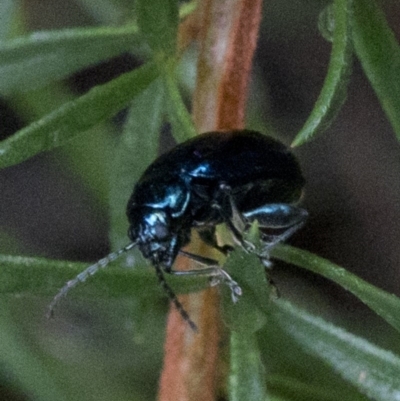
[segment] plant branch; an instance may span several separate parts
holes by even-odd
[[[244,128],[245,107],[247,95],[247,89],[252,60],[256,45],[261,14],[261,0],[220,0],[216,1],[208,0],[203,3],[203,23],[197,81],[193,105],[193,115],[196,126],[200,132],[225,129],[240,129]]]
[[[247,89],[252,59],[256,44],[261,13],[261,0],[205,0],[199,5],[200,31],[199,35],[200,49],[197,80],[193,104],[193,118],[198,132],[229,129],[240,129],[244,128]],[[220,375],[219,363],[221,336],[221,327],[219,307],[219,294],[216,287],[201,292],[180,297],[180,301],[198,326],[199,332],[195,334],[174,308],[171,309],[168,321],[164,365],[160,383],[159,401],[176,401],[195,400],[210,401],[215,400],[224,387],[224,382]],[[206,254],[205,246],[199,241],[192,241],[190,252],[198,254]],[[178,257],[177,267],[182,270],[192,268],[190,261]]]

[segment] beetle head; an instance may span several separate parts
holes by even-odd
[[[187,208],[190,198],[190,194],[185,181],[174,175],[166,175],[159,177],[150,177],[139,182],[136,186],[127,206],[127,214],[130,224],[128,235],[132,241],[137,244],[144,257],[148,259],[154,264],[163,266],[166,270],[170,269],[179,249],[188,242],[188,233],[191,224],[187,224]]]
[[[145,258],[151,260],[151,263],[165,265],[171,257],[170,253],[171,245],[175,243],[176,233],[171,231],[171,219],[165,210],[146,207],[132,207],[129,214],[130,225],[128,234],[132,242],[136,242],[140,250]]]

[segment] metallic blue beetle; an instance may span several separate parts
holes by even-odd
[[[231,232],[235,241],[248,251],[253,251],[253,246],[243,239],[243,232],[253,221],[258,220],[262,233],[261,237],[265,244],[265,249],[261,257],[268,265],[268,249],[277,243],[286,239],[303,224],[308,212],[294,205],[299,201],[304,183],[299,165],[288,149],[279,142],[254,131],[242,130],[238,131],[206,133],[180,144],[154,161],[145,171],[135,186],[126,208],[130,225],[128,233],[131,243],[94,264],[66,284],[55,297],[50,305],[50,314],[57,303],[70,289],[133,247],[138,246],[143,255],[154,265],[160,281],[185,320],[195,329],[195,326],[164,279],[163,272],[184,275],[212,275],[214,282],[224,281],[231,288],[233,301],[237,300],[241,292],[239,285],[214,261],[198,255],[193,255],[182,250],[190,241],[192,228],[197,230],[205,242],[227,254],[232,247],[218,245],[215,236],[215,229],[218,224],[225,223]],[[175,271],[171,268],[179,252],[209,267],[190,271]]]

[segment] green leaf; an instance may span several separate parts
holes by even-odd
[[[266,276],[264,267],[254,253],[246,253],[241,249],[236,249],[229,254],[223,268],[238,282],[242,290],[242,294],[236,303],[232,302],[230,289],[222,283],[221,288],[223,296],[223,320],[231,330],[230,339],[229,399],[233,401],[258,400],[265,400],[270,399],[267,395],[265,371],[260,355],[260,348],[255,334],[266,324],[269,306],[270,288]],[[259,239],[258,227],[254,224],[245,238],[253,243],[258,243]]]
[[[283,261],[309,270],[333,281],[352,293],[367,305],[397,330],[400,331],[400,299],[394,295],[377,288],[342,268],[327,260],[306,251],[294,248],[287,245],[280,245],[273,248],[270,253],[271,257],[279,259]]]
[[[265,370],[260,357],[260,352],[255,335],[243,335],[243,333],[232,331],[230,337],[230,351],[231,349],[230,360],[229,387],[229,400],[234,401],[261,400],[267,400],[267,395],[265,381]]]
[[[164,93],[161,79],[157,79],[144,91],[137,96],[132,102],[122,136],[114,150],[114,161],[111,167],[112,174],[110,178],[110,193],[111,231],[110,236],[113,249],[119,249],[128,242],[127,234],[128,223],[126,215],[126,207],[133,190],[135,184],[144,170],[157,156],[159,147],[159,136],[161,128],[164,106]]]
[[[353,37],[354,46],[356,53],[369,80],[396,134],[398,139],[400,139],[400,111],[399,107],[400,101],[400,48],[393,32],[388,25],[384,15],[382,11],[374,0],[354,0]]]
[[[28,36],[0,43],[0,93],[6,95],[16,91],[24,91],[38,88],[51,82],[65,77],[85,67],[128,51],[137,51],[144,55],[146,50],[137,34],[138,30],[135,25],[120,27],[108,27],[36,32]]]
[[[121,1],[105,0],[78,0],[80,6],[98,23],[114,25],[133,17],[130,6],[128,2]]]
[[[174,55],[176,50],[176,41],[179,18],[178,8],[178,4],[177,0],[154,0],[150,1],[146,0],[137,0],[136,4],[136,8],[138,19],[137,19],[140,31],[145,37],[149,45],[155,53],[161,53],[165,55]]]
[[[6,370],[10,380],[16,385],[21,386],[21,389],[33,399],[44,401],[52,401],[57,400],[62,401],[68,399],[61,390],[61,387],[53,377],[49,369],[30,349],[25,337],[20,335],[21,328],[17,329],[14,325],[14,320],[7,311],[8,305],[3,300],[0,305],[0,325],[1,329],[0,342],[0,358],[2,369]]]
[[[253,253],[248,254],[240,249],[236,249],[230,253],[224,265],[224,269],[238,282],[242,290],[242,294],[236,303],[232,302],[230,289],[226,285],[221,284],[223,300],[223,319],[225,323],[230,329],[239,333],[244,336],[250,336],[266,324],[266,314],[268,309],[269,299],[269,286],[267,281],[264,267],[260,262],[258,257]]]
[[[54,296],[65,282],[73,278],[89,265],[84,263],[52,260],[46,258],[0,255],[0,294],[19,295],[23,294],[47,296]],[[154,274],[151,269],[143,269],[139,265],[133,269],[121,268],[121,264],[114,262],[105,269],[100,271],[92,278],[71,291],[71,295],[78,295],[88,297],[104,299],[143,295],[144,287],[146,296],[165,297],[165,295],[160,287]],[[207,278],[172,277],[168,276],[167,280],[173,286],[177,293],[186,293],[203,289],[209,286]]]
[[[181,19],[185,18],[196,10],[198,6],[198,0],[190,0],[192,1],[188,1],[181,4],[179,10],[179,16]]]
[[[176,76],[176,64],[174,59],[166,60],[159,66],[162,72],[163,80],[165,88],[165,104],[168,114],[168,119],[171,123],[172,127],[172,133],[177,142],[183,142],[196,136],[197,132],[193,122],[192,118],[185,105],[180,92]]]
[[[279,325],[310,353],[322,359],[328,364],[346,380],[358,388],[360,392],[375,400],[390,401],[399,400],[400,388],[400,358],[392,353],[382,349],[357,336],[353,335],[338,327],[295,307],[288,302],[277,300],[275,317]]]
[[[272,375],[267,378],[267,385],[269,390],[274,396],[273,400],[298,401],[335,401],[339,400],[344,401],[368,401],[368,399],[349,385],[343,385],[343,382],[338,380],[334,381],[331,376],[324,371],[321,365],[314,364],[314,372],[307,372],[307,369],[310,365],[310,361],[307,359],[307,365],[304,365],[298,369],[303,375],[312,374],[318,371],[318,379],[322,380],[318,382],[314,378],[315,384],[311,385],[287,376],[276,376]],[[301,355],[302,361],[305,362],[305,358],[312,359],[307,356]],[[294,342],[290,336],[292,344]],[[291,348],[288,350],[290,352]]]
[[[141,68],[125,74],[103,85],[97,86],[76,100],[67,103],[58,109],[26,127],[0,143],[0,168],[2,168],[19,163],[41,152],[53,149],[64,144],[77,134],[90,128],[99,122],[112,116],[128,104],[134,97],[145,89],[158,75],[157,68],[151,64],[147,64]]]
[[[352,52],[350,24],[352,0],[334,0],[334,23],[333,44],[328,71],[321,92],[309,117],[300,131],[297,135],[292,144],[293,147],[303,144],[328,127],[336,116],[345,100],[347,91],[347,85],[351,70],[352,58]]]
[[[9,33],[16,6],[15,1],[11,0],[0,0],[0,40],[4,40],[7,36]]]

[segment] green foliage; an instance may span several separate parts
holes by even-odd
[[[265,378],[265,368],[261,360],[259,346],[256,334],[267,322],[269,298],[269,287],[263,267],[254,255],[247,255],[242,252],[235,251],[229,257],[225,266],[233,276],[239,280],[243,293],[240,300],[234,305],[230,299],[229,291],[224,290],[223,305],[223,321],[231,329],[230,343],[229,399],[236,401],[247,399],[267,399],[267,392]],[[251,239],[257,240],[257,235],[251,235]]]
[[[71,29],[59,31],[40,32],[34,33],[26,37],[18,38],[0,44],[0,55],[1,59],[0,72],[0,93],[6,95],[20,91],[24,91],[39,88],[49,83],[66,77],[82,68],[128,51],[133,51],[137,53],[146,55],[149,51],[140,38],[137,26],[132,24],[124,27],[109,27],[78,29]]]
[[[247,399],[258,400],[267,399],[267,393],[266,384],[264,379],[265,375],[265,370],[260,357],[260,351],[258,347],[257,340],[254,333],[249,335],[244,335],[233,330],[230,336],[231,357],[230,362],[229,391],[230,400],[235,401],[239,401]]]
[[[156,53],[161,53],[167,55],[175,55],[178,23],[178,4],[177,0],[153,0],[151,3],[146,0],[137,0],[136,4],[136,8],[138,19],[138,25],[151,49]]]
[[[58,261],[44,258],[0,255],[1,273],[0,293],[13,295],[20,294],[37,294],[51,296],[56,293],[62,283],[83,270],[88,265],[80,262]],[[77,295],[87,294],[87,290],[95,297],[120,298],[137,294],[143,287],[155,297],[162,296],[162,291],[157,285],[156,278],[146,270],[140,268],[130,271],[120,269],[108,269],[98,272],[96,278],[89,288],[76,289]],[[183,283],[176,277],[167,278],[174,287],[179,282],[181,292],[185,293],[199,290],[207,287],[207,280],[204,278],[197,280],[190,278]],[[31,274],[26,273],[31,270]]]
[[[76,100],[69,102],[3,141],[0,145],[0,164],[3,168],[23,161],[42,151],[50,150],[66,143],[77,134],[90,128],[107,118],[111,117],[129,103],[135,95],[144,90],[157,76],[157,70],[153,65],[149,64],[137,70],[124,74],[108,83],[94,88]]]
[[[24,339],[19,336],[15,326],[12,323],[12,319],[8,312],[8,308],[3,300],[1,306],[2,313],[0,316],[1,338],[0,345],[0,352],[2,365],[7,367],[11,372],[18,372],[18,376],[16,381],[22,390],[36,399],[45,401],[58,400],[63,401],[68,399],[64,393],[59,389],[56,383],[57,379],[52,375],[48,368],[30,350]]]
[[[399,109],[400,77],[400,48],[382,12],[374,0],[336,0],[322,13],[320,30],[325,38],[328,34],[332,42],[332,50],[329,68],[321,92],[307,121],[294,140],[292,146],[300,146],[327,128],[338,113],[345,99],[352,61],[351,57],[353,48],[366,73],[397,136],[400,137],[400,113]],[[329,32],[332,28],[334,32]]]
[[[111,219],[110,237],[113,249],[121,247],[126,241],[125,205],[136,179],[158,152],[159,134],[163,122],[168,121],[177,140],[182,142],[196,133],[181,94],[176,70],[179,63],[176,47],[179,12],[176,0],[138,1],[136,5],[137,21],[118,27],[84,28],[36,33],[0,43],[0,93],[8,96],[53,84],[85,67],[128,51],[144,60],[142,66],[61,105],[0,143],[0,167],[5,168],[22,162],[36,155],[79,140],[82,134],[128,106],[128,113],[121,136],[114,145],[108,167],[110,187],[109,208]],[[60,336],[51,334],[51,324],[36,316],[39,325],[46,328],[39,341],[34,328],[28,340],[22,323],[12,316],[8,301],[18,302],[17,296],[29,299],[54,295],[61,285],[86,267],[83,263],[0,255],[1,332],[0,357],[2,376],[10,377],[11,386],[37,400],[154,399],[161,361],[162,337],[159,327],[164,324],[165,298],[154,277],[135,254],[137,269],[127,270],[128,258],[101,272],[89,283],[74,290],[76,296],[96,299],[101,305],[101,317],[104,322],[97,330],[108,342],[103,353],[94,351],[81,339],[74,338],[66,352],[61,342],[80,331],[85,319],[74,325],[69,323]],[[265,399],[276,400],[397,400],[400,389],[400,364],[399,357],[278,297],[266,278],[264,268],[257,257],[237,250],[227,258],[225,268],[242,287],[243,296],[235,306],[231,301],[229,291],[221,285],[224,324],[231,330],[228,394],[231,400]],[[331,59],[321,93],[309,118],[295,140],[293,145],[301,145],[324,131],[343,105],[350,74],[353,47],[397,135],[400,131],[398,97],[400,92],[399,47],[378,6],[371,0],[335,0],[323,30],[332,42]],[[281,245],[272,250],[271,256],[328,278],[354,294],[399,332],[400,300],[360,279],[337,265],[304,251]],[[196,291],[209,285],[206,278],[168,278],[170,285],[179,293]],[[7,37],[15,9],[7,1],[1,3],[2,38]],[[134,326],[127,340],[121,333],[128,329],[120,321],[128,322]],[[121,350],[114,344],[116,334],[121,335]],[[109,337],[105,333],[111,327],[115,329]],[[122,377],[126,373],[130,384]]]
[[[382,10],[378,6],[375,1],[354,0],[353,38],[354,49],[371,84],[387,116],[398,139],[400,138],[400,112],[398,107],[400,99],[400,48],[393,32],[388,25]]]
[[[308,352],[323,360],[337,372],[347,381],[354,385],[359,391],[372,399],[381,401],[394,400],[398,397],[400,382],[400,358],[389,352],[377,347],[365,340],[308,313],[295,307],[287,302],[280,300],[275,302],[277,309],[274,316],[278,324]]]
[[[12,20],[14,16],[15,5],[13,1],[11,0],[2,0],[0,3],[0,39],[4,39],[7,38],[12,22]]]
[[[126,243],[126,215],[120,211],[125,210],[127,201],[132,193],[134,183],[138,180],[145,167],[151,163],[158,154],[159,142],[159,134],[163,120],[163,115],[165,107],[165,97],[162,83],[160,78],[152,83],[148,88],[133,99],[122,135],[115,147],[115,155],[110,178],[110,212],[112,220],[110,238],[114,249],[118,249]]]
[[[271,256],[276,257],[288,263],[292,263],[300,267],[304,268],[327,278],[335,282],[352,293],[361,300],[397,330],[400,331],[400,316],[397,312],[400,308],[400,298],[381,290],[359,278],[343,268],[315,255],[305,251],[296,249],[289,246],[280,245],[271,250]]]
[[[163,76],[166,94],[165,97],[166,106],[170,120],[174,136],[177,141],[180,142],[187,140],[196,135],[196,131],[194,125],[180,94],[177,82],[175,68],[176,66],[172,59],[169,63],[164,66],[163,72]]]
[[[340,109],[346,98],[348,78],[351,71],[352,56],[351,33],[352,0],[335,0],[332,6],[327,7],[332,9],[332,15],[333,21],[328,21],[333,25],[332,42],[332,49],[329,67],[326,76],[323,87],[314,107],[303,127],[297,135],[293,142],[292,146],[297,146],[306,142],[319,133],[324,131],[330,124]]]

